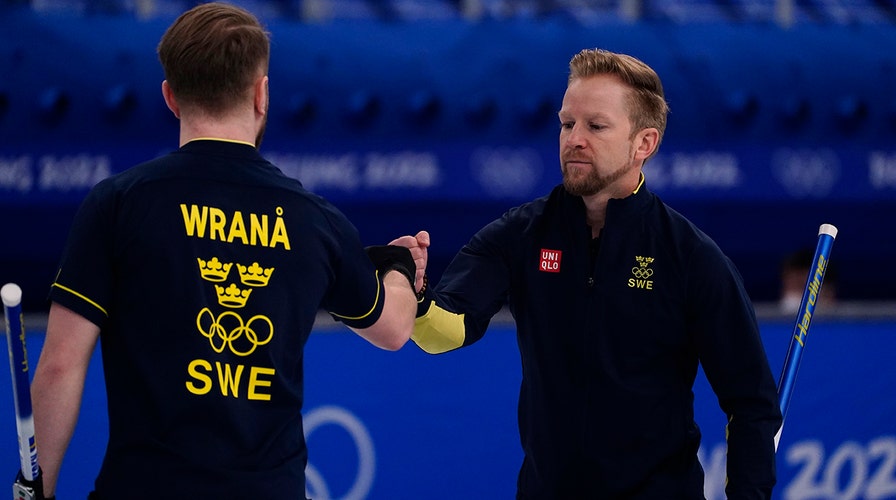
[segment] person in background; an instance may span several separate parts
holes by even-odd
[[[802,248],[786,256],[781,265],[779,307],[780,312],[787,314],[796,314],[799,309],[813,263],[814,250],[809,248]],[[819,293],[819,304],[822,310],[826,311],[837,302],[837,275],[835,266],[829,263],[825,271],[824,283]]]
[[[693,383],[701,364],[727,418],[727,493],[729,499],[769,499],[776,481],[774,437],[782,423],[774,380],[760,336],[754,311],[735,266],[708,236],[650,191],[641,167],[656,153],[664,133],[668,110],[659,76],[647,64],[630,56],[597,49],[581,51],[570,60],[568,84],[559,113],[559,154],[562,183],[545,196],[511,209],[475,234],[448,265],[437,284],[424,287],[412,340],[428,353],[442,353],[474,344],[485,334],[491,318],[506,304],[515,320],[523,373],[517,414],[524,457],[517,480],[517,499],[703,499],[704,473],[697,454],[702,435],[694,420]],[[391,242],[410,248],[418,262],[426,262],[430,236],[423,231]]]
[[[90,499],[213,498],[217,500],[259,498],[305,498],[306,446],[302,429],[303,351],[318,312],[323,309],[374,345],[389,350],[399,349],[412,334],[416,304],[413,282],[415,265],[407,248],[385,246],[362,248],[356,228],[333,206],[283,174],[259,153],[268,111],[269,35],[250,12],[224,3],[204,3],[180,15],[163,35],[157,49],[165,76],[161,89],[166,104],[180,122],[179,149],[98,182],[78,209],[50,295],[51,302],[46,337],[33,380],[33,409],[44,496],[54,497],[60,468],[78,417],[87,368],[98,339],[101,343],[109,423],[108,445]]]

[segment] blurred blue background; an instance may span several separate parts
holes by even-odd
[[[834,223],[839,229],[825,290],[836,287],[837,303],[824,303],[808,346],[779,455],[780,499],[896,499],[896,412],[891,395],[896,379],[891,360],[896,346],[896,268],[888,264],[896,251],[896,0],[302,0],[234,1],[256,13],[272,34],[271,110],[262,152],[309,188],[329,198],[355,222],[366,245],[425,229],[432,233],[430,276],[436,280],[447,262],[475,231],[513,206],[544,194],[559,182],[557,113],[565,86],[569,58],[583,48],[598,47],[629,53],[651,64],[662,77],[672,112],[660,154],[645,167],[649,187],[711,235],[739,268],[762,321],[763,338],[777,376],[786,351],[793,317],[779,308],[782,261],[794,251],[814,247],[820,223]],[[17,282],[23,287],[34,363],[40,347],[45,299],[74,211],[96,181],[177,147],[177,123],[161,100],[162,74],[154,50],[167,25],[194,2],[171,0],[0,0],[0,208],[5,229],[0,237],[0,282]],[[515,418],[519,365],[512,329],[505,317],[477,346],[434,358],[409,345],[397,354],[378,351],[352,335],[321,333],[308,341],[308,421],[317,422],[310,444],[309,486],[315,498],[511,498],[520,457]],[[89,489],[105,444],[104,397],[98,363],[92,364],[82,419],[60,488],[72,499]],[[723,419],[704,380],[696,388],[709,499],[722,498],[724,455]],[[0,465],[11,471],[15,465],[11,399],[0,383]]]
[[[308,187],[330,198],[355,221],[366,244],[380,243],[427,228],[433,236],[430,273],[437,278],[447,262],[475,231],[514,205],[544,194],[559,181],[556,113],[564,92],[569,58],[582,48],[599,47],[630,53],[652,65],[662,77],[671,109],[667,134],[658,156],[645,167],[650,187],[709,233],[738,265],[755,302],[777,300],[781,260],[792,251],[813,246],[820,223],[833,223],[841,229],[833,254],[840,298],[864,301],[892,301],[896,268],[887,264],[896,251],[893,217],[896,212],[896,9],[895,0],[756,0],[452,1],[271,0],[239,2],[258,14],[272,34],[271,111],[263,152]],[[41,310],[75,207],[96,180],[177,147],[177,124],[163,103],[155,47],[167,24],[195,2],[152,0],[2,0],[0,6],[0,198],[6,234],[0,247],[0,275],[23,286],[27,310]]]

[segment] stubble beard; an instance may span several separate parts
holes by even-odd
[[[609,174],[601,175],[593,165],[589,169],[584,175],[573,178],[568,169],[564,165],[562,169],[564,187],[570,193],[577,196],[591,196],[600,193],[630,172],[634,167],[634,163],[628,163],[621,166]]]
[[[268,119],[269,99],[265,102],[265,114],[259,130],[256,137],[255,144],[256,149],[260,149],[263,138],[266,131],[267,119]]]
[[[260,148],[266,129],[267,118],[265,118],[258,132],[256,137],[255,144],[256,149],[260,149]]]
[[[590,165],[587,172],[577,178],[570,175],[569,170],[566,166],[566,160],[561,159],[561,168],[564,187],[570,193],[577,196],[590,196],[595,195],[603,191],[625,176],[635,168],[633,144],[629,148],[628,160],[627,162],[608,174],[602,175],[592,162]]]

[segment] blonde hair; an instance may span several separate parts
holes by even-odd
[[[597,75],[609,74],[617,77],[631,89],[628,102],[629,113],[632,124],[632,136],[644,128],[656,128],[659,133],[658,149],[666,127],[669,108],[664,96],[661,80],[655,71],[645,63],[631,56],[612,52],[601,49],[585,49],[576,54],[570,61],[569,66],[570,70],[568,82]]]

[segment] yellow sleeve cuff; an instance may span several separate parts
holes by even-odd
[[[424,351],[430,354],[439,354],[462,347],[465,337],[464,314],[455,314],[439,307],[433,301],[426,313],[415,320],[415,327],[411,339]]]

